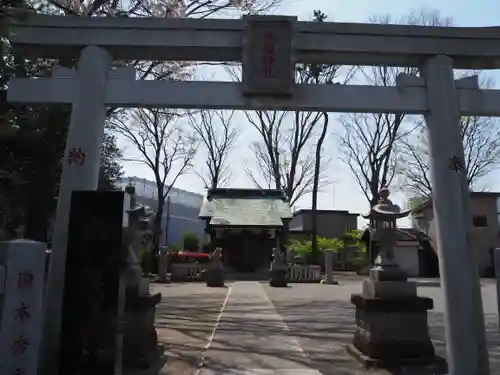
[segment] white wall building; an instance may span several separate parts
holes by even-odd
[[[168,195],[170,198],[170,212],[168,212],[167,204],[165,204],[162,225],[163,233],[160,239],[160,244],[172,244],[181,245],[183,233],[190,232],[194,232],[201,238],[204,233],[204,222],[198,218],[198,214],[203,202],[203,195],[172,187]],[[134,177],[127,177],[122,179],[120,186],[123,190],[130,182],[136,189],[137,203],[147,205],[156,211],[157,197],[156,183],[145,179]],[[126,195],[124,207],[123,226],[128,226],[128,216],[125,211],[130,208],[130,204],[129,197]],[[167,224],[167,212],[170,216]]]

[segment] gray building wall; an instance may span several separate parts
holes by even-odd
[[[500,195],[499,193],[480,192],[471,192],[470,206],[473,224],[470,240],[470,244],[475,255],[480,274],[484,275],[487,269],[491,266],[490,249],[500,247],[500,229],[498,217],[499,217],[497,206],[498,199]],[[413,226],[423,231],[430,237],[433,248],[437,252],[436,236],[434,214],[432,204],[428,204],[416,209],[412,212],[412,222]],[[481,225],[474,224],[474,218],[482,217],[485,222]]]
[[[167,205],[165,204],[162,220],[162,232],[160,244],[163,245],[169,245],[173,244],[181,246],[182,242],[182,237],[186,232],[196,233],[201,242],[201,240],[204,234],[205,222],[198,218],[199,208],[191,207],[175,203],[170,203],[170,220],[168,226],[168,238],[166,238],[167,220]],[[137,203],[147,205],[156,211],[156,200],[142,197],[137,197]]]
[[[171,199],[170,208],[170,219],[168,225],[168,236],[166,236],[167,225],[167,204],[165,204],[162,220],[162,233],[160,243],[162,245],[182,245],[182,238],[185,233],[196,233],[201,242],[204,235],[205,222],[197,217],[203,201],[203,195],[182,190],[173,187],[169,195]],[[156,195],[156,189],[154,183],[145,179],[133,178],[127,178],[122,181],[123,188],[131,181],[136,187],[137,203],[149,206],[154,211],[156,211],[157,202]],[[128,207],[128,201],[124,207]]]
[[[350,213],[348,211],[332,210],[319,210],[316,212],[317,218],[317,234],[322,237],[330,238],[339,237],[350,231],[357,229],[357,220],[358,214]],[[312,210],[300,210],[294,213],[294,216],[289,226],[290,230],[303,231],[308,232],[312,230]]]

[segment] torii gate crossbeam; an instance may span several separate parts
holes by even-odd
[[[107,106],[163,106],[197,108],[212,108],[380,112],[403,112],[424,114],[427,124],[438,249],[446,309],[446,338],[450,373],[454,375],[489,374],[484,324],[477,266],[467,239],[470,224],[469,194],[464,175],[450,167],[450,160],[465,160],[459,123],[459,114],[495,116],[500,112],[496,107],[500,97],[499,91],[477,89],[477,79],[453,81],[453,68],[491,69],[500,67],[500,28],[448,28],[386,25],[297,22],[289,18],[284,40],[292,51],[286,58],[276,54],[285,68],[297,62],[355,65],[395,65],[419,67],[423,78],[401,76],[396,87],[377,87],[334,85],[292,86],[292,77],[280,76],[287,98],[264,97],[243,95],[244,85],[238,83],[204,82],[136,82],[131,71],[111,71],[113,60],[245,61],[248,56],[247,31],[250,18],[262,23],[281,22],[284,17],[267,16],[259,17],[252,16],[242,20],[220,20],[96,18],[33,16],[11,27],[11,44],[27,56],[57,58],[80,57],[77,72],[56,71],[52,79],[27,80],[15,78],[9,83],[9,101],[37,104],[72,104],[72,112],[64,160],[76,149],[86,154],[85,163],[64,163],[56,219],[46,307],[45,346],[52,362],[57,355],[70,197],[72,191],[96,189],[99,166],[100,146]],[[259,89],[266,91],[274,82],[272,78]],[[55,368],[50,368],[48,373],[55,374]]]
[[[293,98],[264,97],[248,98],[241,95],[241,87],[239,83],[225,82],[172,82],[147,80],[136,81],[134,72],[131,78],[108,78],[106,85],[105,104],[110,107],[146,107],[153,108],[158,107],[198,109],[259,110],[287,110],[372,113],[378,112],[391,113],[399,112],[411,114],[424,114],[427,110],[425,85],[414,76],[411,82],[403,82],[398,86],[328,85],[295,85]],[[71,105],[79,93],[74,88],[74,81],[66,75],[65,77],[45,78],[35,80],[20,78],[11,78],[8,95],[8,100],[13,103],[18,102],[35,105]],[[458,92],[460,113],[465,116],[500,116],[500,90],[478,90],[477,85],[471,87],[469,81],[456,80]]]
[[[11,26],[11,42],[27,56],[34,57],[60,58],[77,56],[80,50],[86,46],[97,45],[104,47],[116,60],[240,61],[244,45],[245,20],[233,19],[176,19],[108,17],[91,18],[81,17],[53,17],[40,15],[29,17],[20,24]],[[419,66],[426,58],[438,55],[447,55],[453,59],[454,69],[500,69],[500,27],[469,28],[465,27],[435,27],[325,22],[296,22],[294,42],[296,62],[350,65],[372,65]]]

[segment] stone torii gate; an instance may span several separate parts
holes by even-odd
[[[477,77],[454,81],[453,69],[500,69],[500,34],[498,28],[447,28],[389,25],[299,22],[293,17],[269,16],[251,16],[238,20],[216,19],[173,19],[87,18],[34,15],[11,27],[11,44],[27,57],[66,58],[80,57],[77,71],[55,68],[52,78],[38,79],[14,78],[9,83],[8,99],[11,103],[72,105],[72,111],[56,217],[52,260],[46,304],[45,344],[49,351],[44,359],[53,361],[57,351],[60,325],[70,197],[73,190],[95,190],[97,183],[101,140],[107,107],[148,107],[265,110],[298,110],[336,112],[399,112],[424,115],[427,123],[440,270],[446,309],[446,337],[450,373],[457,375],[485,374],[489,373],[478,272],[474,256],[469,250],[467,239],[470,223],[469,194],[462,168],[464,157],[459,122],[459,115],[500,116],[500,91],[478,89]],[[133,68],[111,68],[115,60],[243,61],[243,83],[136,81]],[[294,63],[317,63],[351,65],[390,65],[419,67],[422,78],[401,75],[395,87],[335,85],[298,85],[293,83]]]

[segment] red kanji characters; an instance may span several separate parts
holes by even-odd
[[[264,32],[264,53],[262,59],[262,65],[264,77],[268,78],[273,77],[273,70],[275,63],[276,59],[275,54],[275,38],[274,33],[268,31]]]
[[[20,355],[25,353],[29,345],[29,341],[22,335],[20,335],[17,339],[12,342],[11,347],[13,355]]]
[[[72,148],[69,153],[68,156],[67,160],[70,165],[74,163],[81,165],[83,165],[85,161],[86,154],[83,152],[81,148],[75,149],[77,148]]]
[[[21,289],[27,289],[32,287],[34,279],[33,272],[28,270],[27,271],[19,272],[18,275],[18,288]]]
[[[21,302],[21,305],[15,311],[15,315],[14,319],[17,320],[18,320],[22,323],[31,317],[31,313],[30,313],[27,305],[23,302]]]
[[[450,158],[450,163],[449,168],[451,169],[455,172],[465,172],[465,166],[461,158],[457,156],[454,156]]]
[[[275,60],[273,56],[264,56],[262,60],[263,68],[263,73],[265,78],[273,77],[273,69]]]
[[[275,51],[275,40],[274,35],[273,33],[268,31],[264,35],[265,40],[264,41],[264,52],[267,54],[274,55]]]

